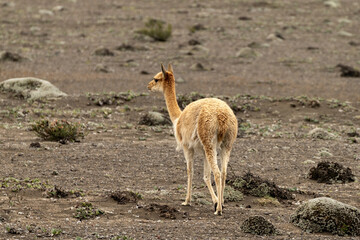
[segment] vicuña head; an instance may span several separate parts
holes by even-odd
[[[176,99],[175,80],[172,65],[169,64],[167,71],[161,63],[161,72],[155,75],[153,79],[148,85],[149,91],[158,91],[163,92],[169,114],[173,124],[175,136],[178,145],[178,149],[183,149],[187,164],[187,172],[188,178],[187,193],[185,201],[182,205],[190,205],[192,188],[193,170],[193,159],[194,153],[199,152],[205,156],[204,165],[204,180],[210,192],[215,208],[215,214],[222,215],[223,196],[227,171],[227,167],[232,147],[237,135],[238,126],[236,117],[230,107],[224,102],[215,98],[204,98],[191,103],[181,112]],[[215,193],[211,184],[211,172],[213,172],[216,185],[217,196]],[[220,152],[221,166],[221,172],[217,163],[217,152],[218,148]]]

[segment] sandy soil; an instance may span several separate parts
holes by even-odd
[[[337,8],[327,7],[323,1],[305,0],[283,1],[189,1],[144,1],[20,0],[8,1],[0,0],[0,49],[20,54],[24,58],[21,62],[0,61],[0,81],[15,77],[32,76],[48,80],[68,94],[68,98],[55,101],[28,102],[0,92],[0,175],[2,187],[0,197],[0,238],[5,239],[132,239],[263,239],[242,232],[240,226],[247,217],[259,214],[272,222],[280,233],[272,239],[340,239],[337,235],[304,233],[289,222],[290,216],[301,202],[316,196],[327,196],[359,208],[360,181],[343,184],[325,184],[307,179],[308,170],[322,161],[334,161],[350,168],[357,178],[360,173],[359,136],[352,137],[351,133],[360,133],[360,78],[341,78],[337,63],[360,68],[360,3],[355,0],[344,0]],[[173,64],[177,80],[184,79],[176,85],[178,94],[188,94],[192,92],[221,97],[233,107],[240,122],[241,133],[234,146],[229,167],[229,176],[240,176],[249,171],[286,189],[294,189],[294,200],[265,203],[258,198],[246,195],[241,202],[227,202],[223,216],[214,216],[209,193],[202,179],[203,160],[199,155],[195,163],[194,193],[203,201],[195,200],[191,207],[181,206],[186,190],[186,165],[182,153],[175,151],[175,140],[170,126],[139,126],[140,119],[149,111],[154,110],[166,113],[163,97],[157,94],[145,95],[148,81],[159,71],[161,62]],[[80,122],[87,126],[86,137],[79,142],[64,144],[42,140],[29,130],[34,121],[42,118],[59,119]],[[156,42],[135,34],[148,18],[158,18],[172,24],[173,36],[167,42]],[[117,105],[96,106],[87,96],[107,92],[125,92],[131,90],[137,96]],[[105,213],[95,218],[81,221],[74,218],[76,207],[88,201]],[[120,204],[110,197],[113,192],[126,190],[141,194],[142,199],[135,203]],[[47,190],[56,185],[69,191],[82,192],[63,198],[47,197]],[[308,131],[318,127],[332,133],[333,139],[312,138]],[[107,47],[115,56],[96,56],[93,51],[101,47]],[[116,50],[123,42],[135,47],[135,51]],[[99,63],[105,65],[111,70],[107,73],[94,70]],[[191,66],[199,62],[206,68],[202,71],[191,70]],[[190,28],[199,23],[206,29],[191,33]],[[238,56],[247,46],[250,46],[250,55]],[[200,45],[189,45],[189,40],[198,40]],[[40,148],[29,147],[31,143],[40,142]],[[157,209],[166,204],[165,214]]]

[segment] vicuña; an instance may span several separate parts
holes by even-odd
[[[193,158],[195,152],[200,152],[205,155],[204,166],[204,180],[210,192],[215,208],[215,215],[222,215],[223,197],[227,172],[227,168],[233,144],[236,139],[238,127],[237,119],[232,110],[224,101],[214,98],[206,98],[198,100],[189,104],[183,111],[179,108],[176,97],[174,72],[170,63],[167,71],[161,63],[161,72],[155,75],[151,82],[150,81],[147,88],[151,91],[163,92],[167,107],[174,129],[175,137],[178,145],[177,149],[183,149],[187,164],[187,169],[188,181],[186,198],[182,205],[190,205],[192,188],[193,170]],[[216,186],[217,196],[214,191],[211,182],[211,172],[213,172]],[[219,150],[221,162],[221,172],[217,163],[217,151]]]

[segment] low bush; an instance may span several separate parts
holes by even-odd
[[[66,120],[55,120],[51,122],[48,120],[40,120],[35,122],[32,126],[32,130],[35,131],[38,136],[45,140],[64,142],[71,141],[79,141],[79,138],[84,138],[84,126],[80,123],[72,123]]]
[[[164,21],[155,19],[149,19],[145,24],[145,28],[138,30],[137,33],[149,36],[150,37],[157,41],[167,41],[167,39],[171,36],[172,32],[172,26],[171,24],[167,24],[167,27],[165,26],[166,24]]]

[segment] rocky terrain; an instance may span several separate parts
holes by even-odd
[[[29,99],[30,94],[20,94],[0,87],[0,205],[0,239],[263,239],[259,234],[272,234],[271,239],[357,239],[356,231],[345,225],[318,233],[296,225],[293,220],[298,207],[314,198],[327,197],[360,209],[360,150],[360,80],[358,70],[360,66],[360,3],[355,0],[334,1],[308,0],[280,1],[276,0],[184,1],[158,1],[0,0],[0,82],[11,78],[32,77],[46,80],[68,95],[57,99]],[[179,106],[183,108],[192,101],[209,96],[221,98],[230,105],[239,120],[239,133],[229,163],[229,179],[223,216],[214,216],[210,196],[203,180],[203,159],[199,155],[195,161],[193,205],[189,207],[181,206],[186,192],[186,165],[182,152],[175,152],[176,145],[163,96],[147,93],[146,85],[160,69],[160,63],[174,65]],[[81,125],[84,136],[74,141],[53,141],[41,139],[32,129],[39,120],[64,120]],[[165,41],[158,41],[139,32],[152,17],[171,25],[171,36]],[[24,85],[29,91],[38,88],[37,84]]]

